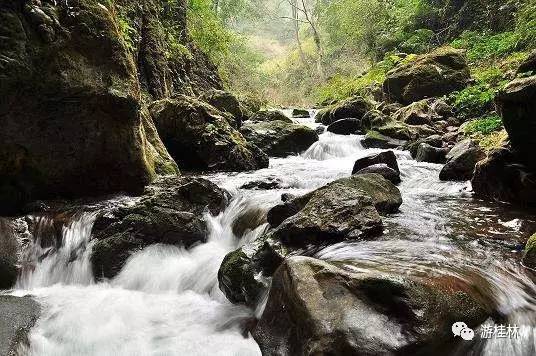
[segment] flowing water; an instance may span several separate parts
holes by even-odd
[[[336,179],[350,175],[355,159],[380,151],[362,148],[358,136],[342,136],[325,133],[320,136],[320,140],[302,155],[272,159],[269,168],[253,172],[212,174],[206,177],[231,192],[234,198],[229,207],[218,216],[205,216],[210,232],[208,242],[189,249],[158,245],[148,248],[132,256],[120,274],[111,281],[95,283],[89,266],[90,236],[94,213],[75,214],[61,230],[62,240],[45,249],[37,231],[23,257],[29,266],[23,269],[12,295],[35,295],[43,307],[43,313],[30,335],[30,347],[21,350],[21,354],[60,356],[71,355],[256,355],[261,353],[253,339],[245,335],[243,324],[256,315],[254,310],[230,304],[218,288],[217,272],[224,255],[264,232],[264,225],[238,239],[233,235],[231,223],[243,212],[256,207],[266,209],[278,203],[282,193],[302,194]],[[441,166],[413,161],[407,152],[396,151],[402,175],[401,190],[404,202],[399,213],[384,218],[386,227],[384,236],[374,241],[335,244],[315,253],[318,258],[345,262],[354,269],[396,272],[400,274],[456,276],[475,286],[497,305],[505,323],[520,326],[520,338],[485,340],[471,345],[473,354],[496,355],[531,355],[536,353],[536,289],[532,272],[520,264],[520,243],[536,226],[533,215],[504,206],[482,202],[472,198],[469,183],[440,182],[438,177]],[[240,188],[246,183],[267,181],[276,185],[274,190]],[[51,225],[51,221],[41,216],[38,225]],[[312,120],[302,119],[304,123],[314,128]]]

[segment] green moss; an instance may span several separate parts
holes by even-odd
[[[469,135],[471,134],[480,133],[486,135],[496,131],[500,131],[503,127],[502,118],[496,115],[489,116],[474,120],[464,125],[463,129],[464,133]]]
[[[491,34],[483,32],[466,31],[457,39],[452,42],[453,47],[467,50],[467,56],[470,61],[479,61],[503,57],[515,51],[519,46],[519,42],[521,38],[519,34],[513,31],[508,31],[495,34]]]

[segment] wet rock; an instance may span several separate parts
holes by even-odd
[[[367,112],[373,109],[373,104],[362,97],[356,96],[330,107],[320,110],[315,117],[315,121],[325,125],[329,125],[338,120],[350,118],[361,120]]]
[[[446,157],[449,150],[448,148],[440,148],[434,147],[426,143],[421,143],[417,151],[416,158],[415,156],[416,161],[421,162],[435,163],[437,164],[446,162]]]
[[[510,148],[504,147],[491,151],[487,158],[481,161],[476,165],[474,174],[471,183],[476,196],[486,199],[496,201],[512,202],[520,205],[531,206],[536,205],[536,175],[526,166],[520,163],[518,158]]]
[[[341,119],[334,122],[327,127],[327,131],[335,134],[346,135],[359,134],[362,130],[361,124],[361,120],[356,119],[352,118],[348,118],[346,119]]]
[[[253,189],[266,190],[279,189],[283,187],[283,184],[281,180],[277,178],[268,178],[264,180],[260,180],[252,181],[244,184],[239,188],[242,189]]]
[[[153,244],[160,243],[178,245],[187,247],[206,240],[207,229],[203,214],[209,212],[216,214],[223,210],[228,200],[228,194],[214,184],[202,178],[187,177],[167,177],[161,179],[147,188],[143,196],[130,205],[119,207],[101,214],[95,221],[92,234],[97,243],[93,246],[91,259],[94,274],[96,278],[112,278],[119,272],[128,258],[131,254]]]
[[[263,353],[285,355],[359,355],[432,354],[443,348],[451,349],[462,341],[454,339],[451,329],[453,323],[462,320],[471,328],[478,327],[491,313],[490,308],[483,303],[467,282],[452,276],[421,279],[413,276],[374,272],[355,272],[331,263],[306,257],[292,257],[284,262],[274,275],[267,304],[253,334]]]
[[[532,74],[536,73],[536,50],[533,50],[529,55],[520,65],[517,71],[518,74],[524,73],[533,72]]]
[[[536,161],[534,153],[536,150],[536,139],[533,134],[536,129],[536,117],[534,114],[536,111],[536,74],[530,77],[517,79],[507,85],[496,97],[496,103],[498,110],[502,117],[505,128],[508,133],[512,147],[519,157],[521,162],[529,167],[536,172]]]
[[[271,227],[276,227],[280,225],[283,221],[292,216],[296,214],[306,205],[310,198],[311,193],[298,197],[290,196],[286,195],[282,195],[281,200],[282,198],[283,203],[275,206],[268,211],[267,217],[267,221]]]
[[[231,125],[236,129],[240,127],[245,118],[244,112],[240,103],[236,97],[232,94],[226,91],[220,90],[212,89],[202,95],[200,99],[206,102],[220,111],[225,112],[230,114],[234,120],[231,120]]]
[[[137,194],[163,170],[168,174],[178,174],[177,167],[156,136],[150,139],[146,136],[147,122],[143,117],[143,103],[135,60],[118,35],[116,19],[94,1],[73,0],[68,2],[10,1],[2,2],[0,14],[0,34],[3,44],[0,49],[0,87],[2,122],[0,133],[0,213],[16,214],[22,205],[35,200],[61,197],[74,198],[121,192]]]
[[[278,110],[264,110],[256,113],[250,118],[250,121],[257,122],[265,122],[280,121],[288,123],[293,123],[293,121],[282,112]]]
[[[306,126],[297,124],[293,124],[282,121],[270,121],[266,122],[247,123],[242,127],[241,132],[246,139],[262,149],[266,153],[271,156],[280,157],[285,157],[294,154],[300,153],[306,150],[315,142],[319,139],[318,134],[312,129]]]
[[[385,164],[374,164],[362,169],[355,173],[357,175],[362,174],[366,174],[375,173],[380,175],[394,184],[398,184],[401,182],[400,173]]]
[[[536,234],[533,234],[528,240],[525,247],[523,259],[523,264],[526,266],[530,268],[535,268],[536,270]]]
[[[315,132],[319,135],[323,134],[326,130],[326,126],[322,125],[318,125],[320,126],[316,127]]]
[[[355,163],[352,171],[352,175],[367,167],[374,165],[380,164],[384,164],[395,171],[399,174],[400,172],[397,161],[396,157],[393,151],[386,151],[382,152],[358,159]]]
[[[387,73],[387,77],[383,84],[383,90],[392,100],[407,104],[427,98],[443,96],[457,90],[465,88],[470,78],[470,72],[463,51],[458,50],[451,48],[440,48],[431,53],[418,56],[415,60],[405,64],[400,65]]]
[[[432,135],[427,137],[419,139],[415,141],[410,142],[406,147],[410,152],[413,158],[414,158],[418,155],[417,154],[419,147],[422,143],[424,143],[436,148],[441,148],[443,145],[443,140],[441,136],[439,135]]]
[[[439,178],[445,181],[461,181],[470,180],[473,175],[474,170],[477,163],[486,157],[486,155],[482,148],[474,141],[470,139],[467,139],[456,144],[446,156],[447,162],[441,171]]]
[[[258,169],[268,167],[268,157],[256,146],[248,141],[228,123],[234,119],[228,117],[229,114],[220,112],[212,106],[193,98],[181,95],[173,98],[160,100],[152,103],[149,108],[159,134],[171,155],[176,160],[180,167],[189,170],[232,171],[242,171]]]
[[[0,355],[10,356],[19,354],[18,351],[21,346],[28,345],[28,334],[38,319],[40,314],[40,305],[30,297],[17,297],[6,295],[0,295]]]
[[[364,138],[361,140],[361,144],[366,148],[392,149],[398,148],[406,145],[408,141],[396,139],[383,135],[376,131],[368,131]]]
[[[310,116],[310,114],[308,110],[304,109],[294,108],[292,111],[292,117],[299,118],[309,118]]]
[[[0,290],[5,289],[9,289],[14,286],[17,278],[18,270],[17,266],[18,262],[18,258],[20,251],[20,243],[15,234],[11,221],[4,218],[0,218]]]
[[[238,216],[232,224],[232,231],[236,237],[242,237],[246,233],[253,230],[267,222],[267,214],[266,210],[256,207],[252,207],[247,209]]]
[[[361,174],[338,180],[331,183],[308,194],[305,205],[295,214],[285,220],[275,229],[268,233],[271,239],[282,242],[285,246],[304,246],[311,244],[333,243],[345,240],[354,240],[375,237],[381,234],[383,229],[382,222],[379,212],[386,213],[396,212],[402,202],[399,190],[390,182],[378,174]]]

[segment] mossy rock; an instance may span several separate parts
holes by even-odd
[[[532,268],[536,268],[536,234],[533,234],[528,240],[525,247],[523,259],[523,263],[528,267]]]

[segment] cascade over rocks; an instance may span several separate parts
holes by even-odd
[[[244,124],[240,131],[247,140],[257,146],[270,156],[283,157],[294,154],[300,153],[306,150],[315,142],[319,139],[318,134],[312,129],[306,126],[282,121],[266,121],[264,122],[248,122]]]
[[[10,356],[19,354],[18,351],[20,346],[28,344],[28,335],[31,329],[35,324],[40,314],[40,304],[30,297],[18,297],[7,295],[0,295],[0,355]]]
[[[431,53],[418,56],[415,60],[398,66],[387,73],[387,77],[383,84],[383,90],[390,99],[402,103],[409,104],[426,98],[443,96],[457,90],[465,88],[469,81],[470,77],[470,72],[463,51],[458,50],[448,47],[435,50]]]
[[[220,112],[215,108],[205,103],[190,97],[180,95],[170,99],[164,99],[152,103],[149,108],[159,134],[171,155],[183,169],[194,170],[227,171],[243,171],[264,168],[268,166],[268,157],[256,146],[248,141],[236,130],[229,123],[234,119],[229,114]]]
[[[329,107],[323,109],[318,112],[315,118],[316,123],[321,123],[325,125],[329,125],[341,119],[353,118],[361,120],[365,114],[374,108],[372,103],[360,96],[356,96]]]
[[[157,137],[147,137],[152,124],[144,115],[138,71],[133,57],[117,34],[117,21],[106,7],[93,0],[73,0],[68,2],[30,2],[14,0],[0,3],[0,35],[3,39],[0,55],[4,60],[0,64],[0,119],[2,126],[0,133],[0,209],[2,213],[15,213],[28,201],[47,198],[91,196],[122,191],[138,193],[161,172],[176,175],[179,171]]]
[[[207,236],[207,229],[203,215],[207,211],[215,215],[223,210],[228,200],[228,193],[205,179],[190,177],[166,177],[160,179],[152,185],[147,188],[143,196],[132,204],[116,208],[110,211],[106,211],[99,215],[94,224],[92,235],[96,241],[93,247],[91,259],[94,274],[96,278],[112,278],[119,272],[130,255],[135,252],[147,246],[158,243],[178,245],[188,247],[196,243],[204,242]]]
[[[16,282],[18,271],[17,265],[18,261],[18,256],[20,252],[20,243],[15,235],[10,221],[4,218],[0,218],[0,290],[5,289],[10,289]]]
[[[490,308],[484,305],[468,283],[453,276],[422,279],[412,276],[373,272],[354,272],[338,265],[307,257],[293,257],[286,260],[275,273],[265,309],[253,333],[263,353],[272,355],[276,349],[278,355],[374,355],[397,354],[432,354],[445,345],[452,350],[460,340],[453,339],[451,327],[454,322],[462,320],[471,328],[478,326],[491,314]]]
[[[486,155],[482,148],[474,141],[470,139],[463,140],[455,145],[446,156],[447,162],[441,171],[439,178],[445,181],[461,181],[470,180],[473,174],[476,164],[480,161],[485,158]]]

